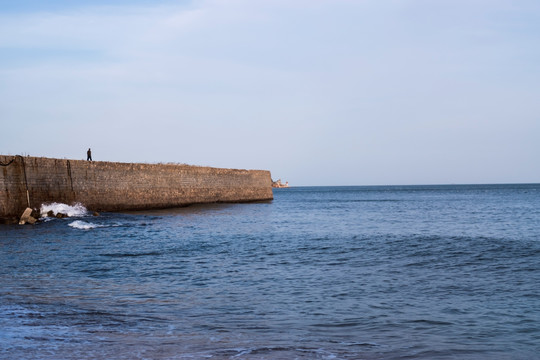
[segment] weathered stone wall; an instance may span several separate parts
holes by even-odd
[[[106,162],[86,162],[88,161],[0,155],[0,163],[5,164],[14,159],[9,166],[0,166],[0,217],[19,216],[28,205],[28,197],[32,208],[39,208],[42,203],[53,202],[73,203],[80,202],[90,209],[100,211],[115,211],[172,207],[198,203],[225,202],[244,202],[273,199],[270,171],[225,169],[184,165],[122,163]]]

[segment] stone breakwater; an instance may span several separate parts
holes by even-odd
[[[44,203],[59,202],[68,204],[81,203],[89,209],[99,211],[115,211],[153,209],[183,206],[191,204],[223,202],[247,202],[269,200],[273,199],[271,175],[269,171],[229,169],[170,164],[152,164],[105,162],[94,162],[36,157],[8,156],[0,155],[0,218],[19,217],[27,207],[38,208]]]

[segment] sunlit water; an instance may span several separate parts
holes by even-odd
[[[0,359],[471,359],[531,359],[540,357],[540,185],[486,186],[372,187],[308,187],[275,190],[273,202],[244,204],[194,206],[179,209],[127,214],[106,213],[97,218],[78,210],[72,218],[50,220],[31,226],[4,226],[0,227]]]

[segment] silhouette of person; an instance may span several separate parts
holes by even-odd
[[[87,152],[87,161],[92,161],[91,149],[89,148]]]

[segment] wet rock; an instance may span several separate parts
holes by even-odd
[[[56,214],[56,218],[64,218],[68,217],[68,215],[64,213],[60,213],[60,212]]]
[[[50,209],[47,213],[47,216],[50,217],[55,217],[55,215],[53,211],[51,210]]]
[[[37,209],[33,209],[31,215],[33,218],[38,219],[41,217],[41,214],[39,210]]]
[[[30,215],[26,221],[27,224],[35,224],[37,221],[37,219],[31,216]]]
[[[93,216],[100,216],[99,212],[95,211],[93,212]]]
[[[27,223],[32,224],[36,223],[36,219],[31,216],[33,210],[30,208],[26,208],[21,217],[18,224],[23,225]]]

